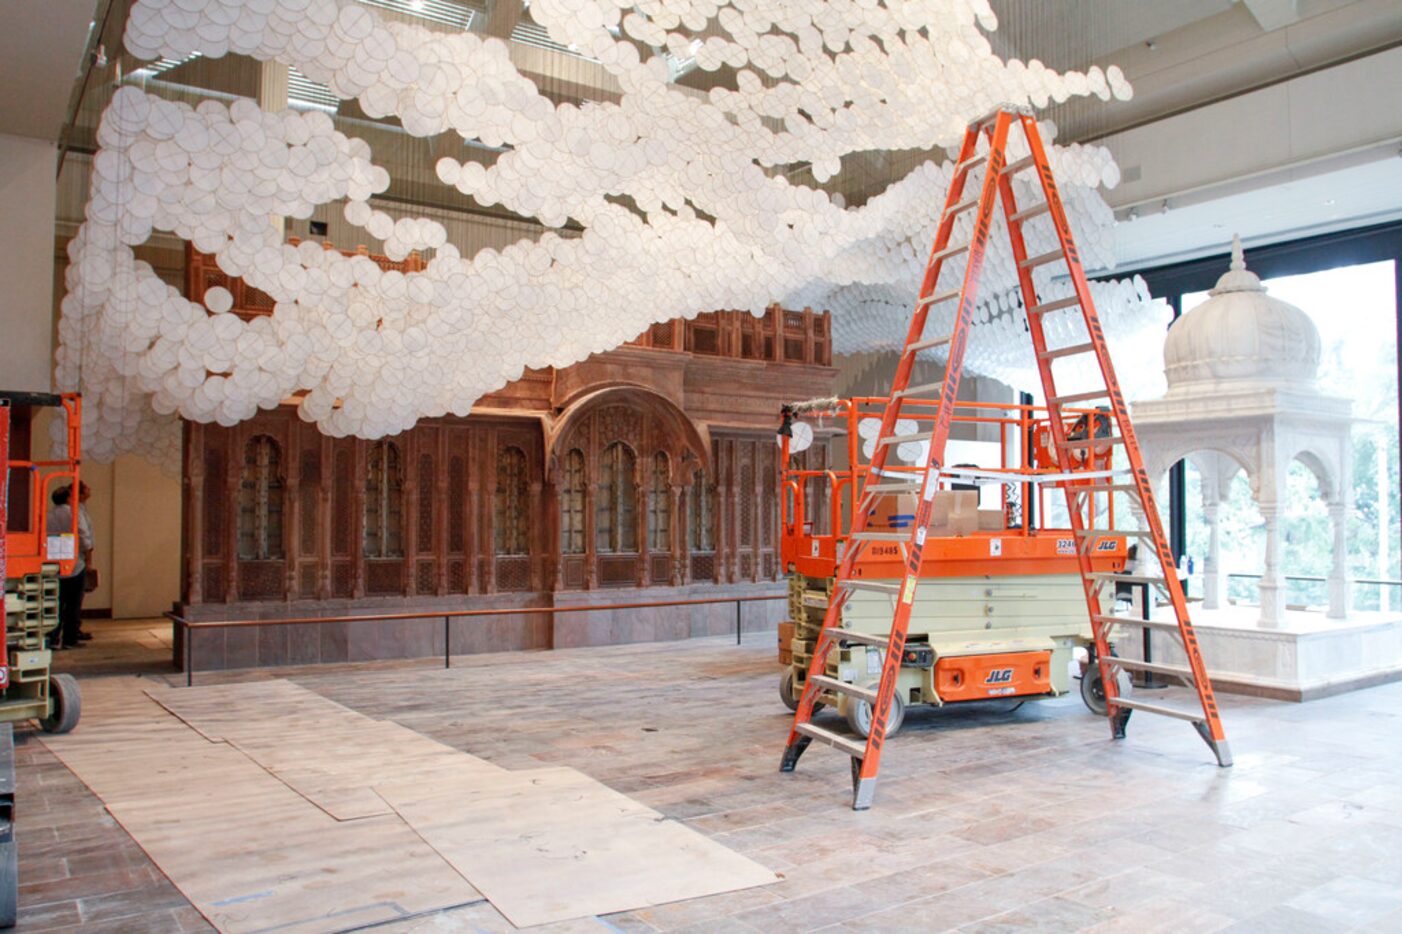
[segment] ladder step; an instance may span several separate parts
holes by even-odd
[[[1010,220],[1014,223],[1020,223],[1039,216],[1048,212],[1050,207],[1049,202],[1044,201],[1036,205],[1031,206],[1015,213],[1010,216]]]
[[[891,395],[895,399],[901,399],[920,395],[931,390],[938,390],[942,388],[944,384],[942,380],[941,382],[924,384],[895,392]]]
[[[838,580],[838,585],[853,589],[895,595],[900,593],[901,585],[891,582],[857,579]]]
[[[1192,671],[1188,667],[1147,662],[1131,659],[1125,659],[1115,656],[1109,656],[1106,660],[1110,665],[1117,666],[1125,670],[1138,671],[1175,676],[1184,679],[1190,684],[1196,683]]]
[[[973,156],[957,164],[955,168],[955,176],[979,165],[988,163],[988,154],[986,153]]]
[[[981,198],[981,193],[969,199],[952,206],[946,213],[945,217],[952,217],[962,213],[978,205]]]
[[[910,354],[919,353],[920,351],[950,344],[955,336],[951,334],[940,338],[919,341],[908,345],[905,350],[905,353]]]
[[[1034,165],[1034,160],[1031,154],[1009,164],[1002,170],[1001,175],[1010,176]]]
[[[1072,531],[1076,537],[1099,537],[1122,536],[1143,539],[1152,539],[1153,535],[1151,531],[1139,530],[1111,529],[1081,529]]]
[[[862,493],[864,497],[867,493],[908,492],[918,492],[922,486],[922,482],[917,480],[903,483],[883,483],[864,486]]]
[[[945,259],[953,257],[965,252],[969,249],[970,244],[966,243],[965,244],[949,247],[934,254],[931,258],[929,265],[933,266]]]
[[[797,732],[812,739],[829,745],[857,759],[863,759],[866,754],[866,745],[853,739],[832,732],[811,723],[801,723],[796,726]]]
[[[875,690],[869,690],[850,683],[826,676],[815,675],[809,678],[809,682],[832,691],[865,700],[874,705],[877,701],[879,693]]]
[[[909,542],[911,535],[901,532],[860,532],[850,536],[853,540],[860,541],[891,542]]]
[[[1019,268],[1026,269],[1034,268],[1061,259],[1065,259],[1065,253],[1060,247],[1036,256],[1025,259],[1019,263]]]
[[[1061,309],[1079,305],[1079,298],[1075,294],[1069,297],[1035,305],[1028,309],[1028,314],[1044,314]]]
[[[1197,723],[1206,721],[1202,710],[1185,710],[1181,708],[1170,707],[1127,698],[1117,698],[1114,704],[1133,710],[1139,710],[1149,713],[1172,717]]]
[[[1062,396],[1057,396],[1049,397],[1048,404],[1052,406],[1060,406],[1065,404],[1091,400],[1099,398],[1109,398],[1109,392],[1107,388]]]
[[[1076,493],[1090,493],[1094,494],[1124,492],[1138,495],[1138,486],[1131,484],[1091,484],[1069,487]]]
[[[1102,615],[1096,615],[1095,620],[1100,623],[1107,625],[1121,625],[1170,632],[1180,635],[1180,629],[1177,621],[1135,619],[1137,618]]]
[[[832,639],[841,642],[842,641],[880,647],[888,647],[890,639],[889,634],[875,634],[858,632],[837,628],[828,628],[823,631]]]
[[[880,439],[878,443],[879,446],[888,446],[894,444],[900,444],[908,442],[917,442],[925,440],[929,440],[933,439],[934,431],[902,435],[893,435]]]
[[[927,305],[935,305],[953,299],[957,299],[961,294],[960,290],[956,289],[940,293],[935,293],[931,295],[920,299],[917,303],[917,308]]]
[[[1096,345],[1090,341],[1085,343],[1076,344],[1052,350],[1043,351],[1038,354],[1038,358],[1046,360],[1092,352],[1096,349]]]
[[[1098,581],[1108,581],[1118,583],[1130,583],[1141,584],[1145,583],[1166,585],[1166,580],[1161,576],[1126,574],[1111,572],[1092,572],[1084,576],[1090,579]]]

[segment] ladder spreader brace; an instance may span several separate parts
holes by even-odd
[[[1148,580],[1168,596],[1177,624],[1103,615],[1099,604],[1103,582],[1094,577],[1088,548],[1076,549],[1113,738],[1122,738],[1134,710],[1189,720],[1212,750],[1220,766],[1231,766],[1231,754],[1151,487],[1058,190],[1032,113],[1024,109],[1004,107],[968,126],[954,172],[864,484],[853,514],[848,544],[837,567],[836,579],[781,761],[781,771],[793,771],[802,753],[815,740],[850,755],[855,810],[871,807],[915,594],[919,584],[934,498],[941,478],[968,471],[944,470],[943,460],[996,203],[1001,202],[1045,398],[1059,472],[1055,476],[1065,490],[1074,536],[1080,538],[1124,533],[1113,529],[1088,528],[1074,498],[1085,488],[1074,481],[1104,480],[1106,470],[1078,469],[1072,452],[1092,444],[1122,444],[1130,466],[1121,488],[1139,501],[1161,574]],[[904,404],[920,401],[907,391],[918,352],[936,343],[947,348],[948,357],[923,471],[903,475],[920,494],[910,533],[900,533],[905,557],[905,577],[892,585],[895,606],[889,634],[859,639],[886,649],[866,741],[812,723],[817,696],[831,689],[870,701],[870,689],[826,677],[828,652],[855,635],[842,628],[842,609],[855,587],[845,585],[876,534],[867,532],[870,497],[876,496],[892,448],[900,441],[894,430]],[[1109,633],[1111,626],[1136,626],[1177,633],[1189,664],[1174,671],[1194,689],[1199,704],[1185,709],[1121,697],[1115,673],[1144,665],[1111,655]],[[965,262],[952,334],[926,335],[925,327],[945,261]],[[1091,399],[1106,399],[1116,432],[1084,441],[1068,439],[1062,405]],[[1057,393],[1052,363],[1077,354],[1095,354],[1104,385],[1096,392]],[[1084,344],[1048,352],[1042,316],[1055,308],[1079,308],[1089,337]],[[1031,269],[1057,261],[1066,264],[1075,296],[1043,305],[1037,295]],[[1057,249],[1028,259],[1021,225],[1043,215],[1051,218],[1057,237]],[[1020,210],[1016,202],[1011,176],[1026,169],[1035,169],[1044,201]],[[1009,132],[1016,126],[1022,130],[1030,154],[1009,166],[1006,157]],[[950,246],[956,216],[975,210],[971,242]],[[977,199],[964,199],[966,182],[981,165],[984,170]],[[986,156],[975,155],[981,135],[990,141]]]

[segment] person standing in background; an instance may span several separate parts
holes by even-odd
[[[60,629],[51,639],[53,648],[73,648],[92,637],[81,630],[81,610],[86,587],[87,572],[91,567],[94,540],[91,522],[84,504],[91,493],[86,484],[80,482],[78,498],[78,535],[76,560],[71,574],[60,578]],[[55,506],[48,513],[46,534],[51,536],[72,533],[72,486],[65,486],[54,491],[51,498]]]

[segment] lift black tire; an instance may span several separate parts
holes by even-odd
[[[1082,698],[1088,709],[1098,716],[1106,716],[1108,708],[1103,689],[1100,666],[1097,661],[1091,661],[1082,676],[1080,688]],[[1129,677],[1121,670],[1117,683],[1121,695],[1128,695],[1132,689],[1132,683]]]
[[[793,669],[789,667],[782,671],[779,688],[779,692],[782,702],[791,712],[797,710],[798,704],[798,699],[793,689]]]
[[[864,700],[848,697],[846,704],[846,717],[850,730],[863,738],[869,736],[872,712],[870,703]],[[902,727],[905,714],[905,703],[899,691],[893,694],[892,706],[885,735],[891,737],[897,734]],[[874,682],[868,689],[876,690],[877,686]]]
[[[81,695],[77,680],[70,674],[56,674],[50,677],[49,687],[52,712],[50,716],[39,721],[40,728],[46,732],[60,734],[69,732],[77,725],[81,712]]]
[[[1108,708],[1103,689],[1101,670],[1097,661],[1092,661],[1088,665],[1081,678],[1080,691],[1083,701],[1089,710],[1098,716],[1106,716]]]
[[[783,672],[780,680],[779,691],[781,699],[786,707],[791,711],[797,712],[799,696],[794,690],[793,679],[793,670],[790,666]],[[820,712],[826,706],[821,703],[814,703],[813,714]]]

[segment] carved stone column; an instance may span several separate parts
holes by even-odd
[[[1224,578],[1221,572],[1220,502],[1208,499],[1208,494],[1205,490],[1204,495],[1203,511],[1208,530],[1208,550],[1204,560],[1203,581],[1203,608],[1207,610],[1216,610],[1222,606],[1222,586]]]
[[[1350,587],[1347,571],[1347,517],[1349,512],[1348,503],[1340,499],[1328,504],[1333,539],[1332,546],[1332,562],[1328,580],[1328,619],[1344,619],[1348,617],[1350,609],[1349,605]]]
[[[1279,628],[1283,622],[1286,593],[1286,584],[1282,572],[1279,521],[1279,508],[1276,503],[1258,505],[1265,525],[1265,548],[1264,563],[1260,585],[1260,614],[1259,627],[1264,628]]]

